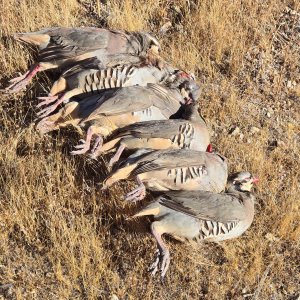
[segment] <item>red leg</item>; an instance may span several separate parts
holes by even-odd
[[[65,98],[64,97],[65,94],[64,93],[59,97],[58,97],[57,101],[52,105],[42,110],[37,113],[38,117],[42,118],[47,116],[57,108],[60,104],[64,102]],[[37,107],[39,107],[46,104],[47,100],[39,104]]]
[[[120,158],[120,157],[125,149],[127,147],[123,144],[121,144],[114,156],[110,159],[109,166],[110,167],[112,167],[114,163],[116,163]]]
[[[96,151],[97,153],[101,148],[103,144],[103,140],[102,136],[98,135],[96,139],[92,149],[91,152],[93,155]]]
[[[92,138],[95,133],[93,129],[93,126],[90,126],[87,132],[86,140],[81,140],[79,141],[83,143],[80,145],[75,146],[76,149],[80,149],[71,152],[72,155],[83,154],[87,152],[90,149],[91,143]],[[97,134],[98,138],[99,137],[101,136]]]
[[[6,88],[5,89],[8,93],[12,93],[17,92],[25,88],[26,86],[36,74],[37,73],[40,71],[41,71],[41,66],[40,64],[36,64],[32,66],[29,71],[28,71],[24,74],[20,76],[15,78],[10,81],[12,84]]]
[[[125,196],[125,200],[128,201],[135,201],[133,202],[139,201],[145,198],[146,194],[146,189],[143,183],[139,177],[137,175],[136,180],[139,186],[137,188],[130,192]]]
[[[170,263],[170,254],[168,249],[164,243],[161,237],[162,234],[159,229],[160,228],[159,223],[160,222],[153,222],[151,225],[151,231],[154,236],[156,240],[158,245],[158,249],[156,258],[154,262],[150,267],[151,274],[154,276],[157,272],[159,268],[159,264],[160,264],[161,276],[162,281],[169,267]]]
[[[42,135],[51,131],[55,128],[55,123],[54,121],[50,121],[46,120],[49,118],[45,118],[43,119],[36,125],[36,129],[38,130],[41,135],[42,133]]]
[[[37,108],[41,107],[42,106],[47,105],[55,101],[61,97],[57,95],[53,96],[49,93],[48,96],[44,97],[36,97],[40,100],[44,100],[40,102],[37,106]]]

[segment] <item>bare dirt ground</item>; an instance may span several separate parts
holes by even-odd
[[[9,79],[24,71],[34,58],[34,51],[14,41],[10,35],[15,32],[32,31],[51,26],[97,26],[133,30],[147,30],[153,32],[162,42],[163,56],[180,68],[194,72],[202,86],[201,110],[211,128],[213,147],[229,158],[230,171],[248,170],[259,176],[261,182],[255,192],[257,196],[255,221],[249,231],[240,238],[217,245],[211,244],[192,246],[166,238],[171,251],[171,267],[163,284],[146,271],[152,260],[156,245],[149,232],[150,219],[126,220],[142,204],[130,205],[122,202],[122,196],[129,187],[129,183],[122,183],[109,190],[108,194],[101,194],[97,185],[105,175],[105,158],[91,163],[84,157],[72,157],[69,152],[80,137],[72,128],[40,137],[34,128],[36,96],[47,93],[50,84],[58,75],[40,74],[26,91],[15,95],[0,94],[0,281],[0,299],[275,299],[299,299],[300,289],[299,141],[300,49],[300,1],[256,0],[234,1],[225,0],[177,1],[125,1],[26,0],[22,1],[4,0],[0,3],[1,18],[0,37],[0,86],[5,88]],[[164,35],[158,31],[169,21],[171,25]]]

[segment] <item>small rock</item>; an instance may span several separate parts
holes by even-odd
[[[159,30],[161,34],[165,34],[172,26],[172,23],[169,21],[163,25],[160,29],[161,30]]]
[[[275,237],[273,234],[269,233],[268,232],[265,236],[266,239],[272,242],[275,242],[279,240],[279,238]]]
[[[120,299],[116,296],[118,295],[113,294],[110,296],[110,300],[118,300]]]
[[[268,111],[267,110],[266,116],[269,118],[271,118],[271,113]]]
[[[229,134],[235,136],[239,134],[240,132],[239,126],[238,128],[237,126],[232,128],[231,128],[229,132]]]
[[[289,80],[287,83],[287,88],[291,88],[292,86],[292,82]]]
[[[239,137],[240,141],[241,140],[244,138],[244,134],[241,133]]]
[[[257,133],[261,130],[258,128],[253,126],[253,127],[250,128],[250,134],[252,135]]]

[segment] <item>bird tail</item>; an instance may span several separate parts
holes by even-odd
[[[50,40],[50,36],[48,34],[44,34],[39,32],[34,32],[30,33],[17,33],[13,36],[15,40],[22,41],[28,43],[32,45],[35,45],[40,47],[44,47],[48,44]]]
[[[127,219],[132,219],[138,217],[152,215],[156,216],[157,215],[160,213],[160,207],[159,203],[155,202],[153,202],[148,205],[132,216]]]
[[[105,189],[109,187],[116,182],[117,182],[124,179],[128,179],[130,176],[132,171],[136,168],[136,164],[132,164],[134,165],[129,165],[122,168],[118,169],[110,175],[104,180],[102,189]]]
[[[110,151],[110,150],[114,149],[120,140],[122,138],[117,138],[115,139],[114,139],[104,144],[101,148],[101,152],[105,153]]]

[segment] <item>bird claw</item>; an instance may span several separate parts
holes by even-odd
[[[157,249],[155,255],[156,256],[154,262],[153,262],[148,270],[149,272],[150,270],[152,277],[153,275],[154,277],[160,268],[161,274],[161,280],[163,280],[168,269],[170,264],[170,255],[168,250],[164,250],[160,251],[161,250]]]
[[[36,129],[41,133],[39,134],[44,134],[50,131],[51,131],[51,126],[52,128],[54,124],[55,126],[55,122],[46,120],[45,118],[44,120],[42,120],[37,124]]]
[[[39,118],[43,118],[47,116],[57,108],[58,104],[54,104],[38,112],[37,115]]]
[[[29,72],[28,72],[23,75],[15,78],[9,81],[12,83],[12,84],[5,88],[5,91],[8,93],[12,93],[20,91],[25,88],[28,83],[30,82],[31,78],[28,78],[26,77]]]
[[[91,151],[92,154],[99,152],[103,144],[103,140],[102,136],[98,135],[94,143],[93,147]]]
[[[108,166],[111,167],[119,160],[115,157],[117,156],[113,156],[110,160]]]
[[[9,80],[9,83],[13,83],[18,82],[24,79],[29,73],[29,71],[27,71],[27,72],[23,74],[19,72],[18,71],[19,76]]]
[[[82,149],[86,147],[86,145],[84,144],[80,144],[82,145],[77,145],[73,147],[77,149]]]
[[[160,259],[160,253],[159,249],[156,249],[155,253],[154,256],[155,254],[155,259],[154,261],[148,269],[149,272],[151,272],[152,277],[153,275],[154,277],[158,270],[158,267]]]
[[[146,194],[146,190],[144,185],[142,186],[140,186],[127,194],[125,197],[125,201],[132,201],[134,202],[139,201],[145,198]]]
[[[37,105],[37,108],[47,105],[57,100],[58,98],[58,96],[52,96],[50,95],[46,97],[38,97],[39,100],[45,100],[41,102]]]
[[[71,155],[77,155],[86,153],[90,148],[90,146],[85,140],[81,139],[80,138],[79,142],[83,143],[75,146],[73,146],[77,149],[78,149],[80,150],[75,150],[70,152]]]

